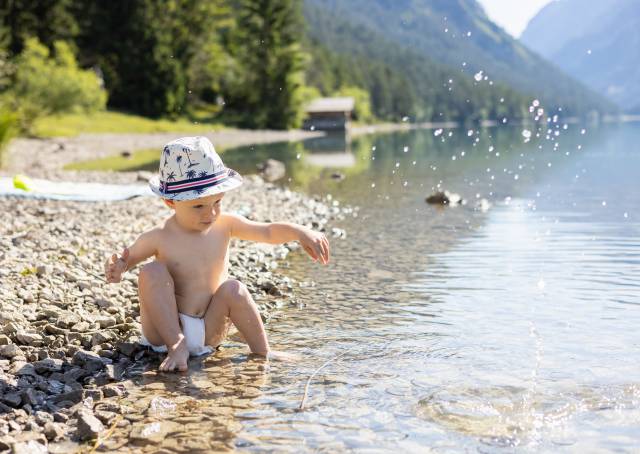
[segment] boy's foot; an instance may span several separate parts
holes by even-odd
[[[189,356],[189,352],[186,346],[186,341],[183,339],[174,346],[174,348],[168,349],[168,353],[166,357],[159,367],[159,371],[172,371],[176,370],[181,371],[186,371],[188,368],[187,363]]]

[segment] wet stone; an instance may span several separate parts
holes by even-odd
[[[3,403],[4,403],[11,407],[16,408],[21,405],[22,399],[20,392],[12,392],[10,393],[4,394],[1,399]]]
[[[7,345],[2,345],[0,348],[0,356],[2,356],[6,358],[11,358],[15,357],[19,355],[23,355],[22,351],[17,345],[13,344],[9,344]]]
[[[15,361],[9,370],[9,373],[19,376],[23,376],[27,375],[32,376],[38,376],[33,365],[23,361]]]
[[[60,412],[55,412],[53,415],[54,421],[57,422],[65,423],[68,421],[69,417],[67,414]]]
[[[58,372],[62,370],[63,365],[63,361],[61,359],[47,358],[39,361],[36,361],[33,365],[35,369],[38,373],[54,372]]]
[[[90,373],[101,370],[104,366],[106,359],[102,359],[100,356],[93,352],[82,350],[80,350],[75,353],[71,362],[75,365],[81,366]]]
[[[45,396],[45,394],[32,388],[28,388],[22,392],[22,401],[24,405],[39,406],[43,405]]]
[[[54,420],[53,416],[49,413],[42,411],[36,411],[35,414],[35,419],[38,424],[42,426],[48,422],[53,422]]]
[[[171,421],[157,421],[155,422],[134,424],[130,433],[130,439],[135,442],[140,442],[156,444],[160,443],[169,435],[180,430],[181,426],[178,424]]]
[[[102,392],[103,391],[105,397],[116,397],[123,396],[125,393],[125,389],[123,385],[120,385],[116,384],[114,385],[108,385],[104,387],[103,386]]]
[[[45,422],[43,432],[46,437],[48,441],[53,441],[64,437],[65,433],[63,426],[57,423],[53,422]]]
[[[16,453],[25,454],[47,454],[48,452],[47,448],[41,443],[36,440],[31,440],[27,441],[23,441],[17,442],[12,445],[12,452]]]
[[[77,430],[76,435],[80,440],[95,439],[104,429],[103,425],[93,414],[89,409],[80,409],[77,413]]]
[[[42,345],[43,339],[41,335],[33,333],[24,333],[18,332],[16,336],[17,341],[25,345],[34,346],[38,346]]]
[[[104,425],[111,426],[118,415],[114,412],[105,411],[99,410],[94,410],[94,414]]]
[[[67,401],[72,403],[72,405],[81,402],[84,397],[84,389],[78,389],[62,394],[55,397],[54,402],[59,404],[63,402],[63,401]]]

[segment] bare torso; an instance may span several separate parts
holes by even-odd
[[[173,217],[169,219],[161,229],[157,237],[156,260],[166,265],[174,281],[176,301],[180,313],[196,317],[203,317],[213,295],[221,284],[228,279],[228,257],[229,233],[228,224],[222,215],[206,232],[186,231],[180,228]]]

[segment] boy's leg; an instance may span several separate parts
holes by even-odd
[[[159,370],[168,371],[176,369],[186,371],[189,354],[184,336],[180,328],[173,280],[165,265],[159,262],[155,261],[142,267],[139,276],[138,285],[142,328],[145,336],[149,342],[155,345],[167,345],[168,354],[160,366]]]
[[[226,281],[221,285],[213,296],[210,304],[205,314],[205,333],[206,344],[216,347],[223,341],[227,334],[228,328],[228,318],[232,322],[246,340],[252,353],[266,356],[269,352],[269,346],[265,330],[258,309],[245,285],[236,280],[231,279]]]

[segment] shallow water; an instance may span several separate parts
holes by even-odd
[[[322,143],[281,145],[279,158],[287,161],[293,185],[317,194],[331,193],[338,202],[359,206],[358,216],[343,221],[347,239],[334,239],[331,267],[322,267],[295,253],[281,271],[299,280],[295,304],[282,309],[268,328],[272,347],[302,355],[299,363],[264,362],[247,358],[245,347],[231,343],[214,357],[192,361],[189,375],[164,377],[142,364],[134,381],[140,384],[124,403],[144,414],[131,433],[142,450],[237,449],[241,451],[316,452],[354,451],[447,452],[537,452],[634,451],[640,443],[640,335],[640,222],[635,209],[640,205],[640,125],[621,125],[581,131],[582,126],[570,125],[548,141],[543,136],[525,144],[518,128],[489,129],[469,136],[466,130],[445,131],[436,138],[432,130],[358,138],[332,162],[354,164],[339,170],[347,177],[339,181],[327,176],[333,171],[310,167],[308,162],[330,159]],[[467,205],[442,209],[425,204],[424,199],[438,184],[467,198]],[[227,164],[244,171],[274,148],[239,149],[236,162],[226,153]],[[131,425],[113,434],[111,449],[118,447],[131,430]],[[304,411],[298,411],[309,375],[326,363],[310,382]],[[493,205],[486,212],[475,206],[483,197]],[[151,441],[139,434],[162,434]]]

